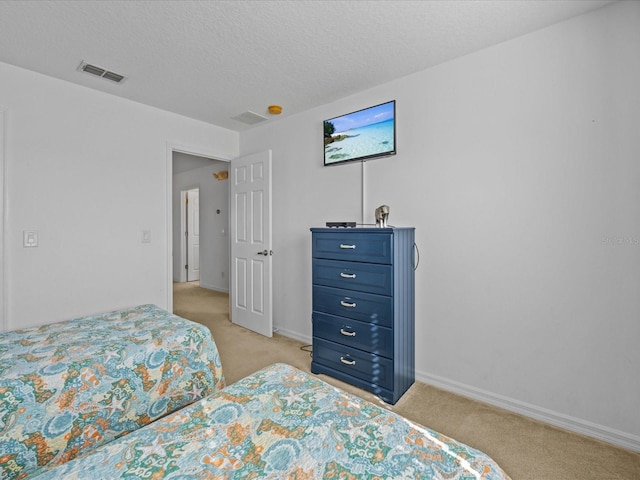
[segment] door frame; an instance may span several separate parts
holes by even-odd
[[[189,225],[188,206],[185,209],[185,201],[189,191],[197,190],[200,191],[200,185],[183,188],[180,192],[180,199],[181,203],[180,216],[181,231],[185,232],[186,231],[191,235],[191,225]],[[181,239],[180,252],[181,259],[180,264],[183,265],[190,263],[189,254],[189,244],[185,235],[181,235],[180,238]],[[179,277],[180,282],[189,282],[189,276],[188,269],[181,269]]]
[[[187,228],[188,218],[184,206],[188,191],[201,188],[198,184],[181,189],[180,194],[180,201],[181,205],[180,212],[180,228],[183,233]],[[179,250],[180,254],[180,264],[183,265],[187,262],[188,256],[187,250],[188,246],[184,235],[180,235],[180,242]],[[178,277],[180,282],[188,282],[188,275],[185,268],[181,268]],[[170,227],[173,228],[173,223]]]
[[[172,207],[173,185],[173,168],[172,161],[174,152],[189,154],[229,163],[234,158],[227,155],[212,151],[204,147],[167,142],[166,147],[166,207],[167,217],[166,239],[167,243],[165,271],[166,271],[167,305],[166,311],[173,313],[173,214]],[[231,302],[231,290],[229,296]],[[229,241],[228,235],[226,240]]]

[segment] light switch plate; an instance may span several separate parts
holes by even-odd
[[[27,248],[32,247],[37,247],[38,245],[38,231],[29,230],[25,230],[24,232],[23,230],[23,247]]]
[[[143,230],[142,233],[142,243],[149,244],[151,243],[151,231],[149,230]]]

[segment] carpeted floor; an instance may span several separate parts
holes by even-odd
[[[325,381],[398,413],[411,420],[447,435],[487,453],[515,480],[640,480],[640,454],[622,449],[576,434],[418,382],[393,406],[385,404],[373,395],[327,376],[319,375]],[[300,342],[277,334],[271,339],[230,323],[228,312],[228,295],[201,288],[196,283],[174,284],[174,313],[205,325],[210,329],[220,352],[227,385],[232,383],[272,363],[285,362],[306,372],[310,371],[310,353],[301,349],[304,345]]]

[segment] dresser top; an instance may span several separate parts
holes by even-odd
[[[350,232],[365,233],[391,233],[395,230],[415,230],[415,227],[388,227],[384,228],[368,226],[357,226],[355,227],[313,227],[309,229],[313,232],[335,232],[346,233]]]

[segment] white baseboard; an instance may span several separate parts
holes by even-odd
[[[421,372],[416,372],[416,379],[424,383],[507,410],[516,413],[577,433],[611,444],[640,453],[640,437],[638,436],[563,414],[530,404],[441,377]]]
[[[229,289],[225,289],[210,285],[200,282],[199,286],[206,289],[224,293],[229,293],[228,290]]]
[[[306,344],[312,344],[312,338],[280,327],[274,324],[273,331],[274,333],[278,333],[280,335],[300,341]]]
[[[416,380],[426,384],[435,386],[444,390],[492,405],[576,433],[580,434],[617,446],[636,452],[640,452],[640,436],[634,435],[540,407],[451,380],[423,372],[416,371]],[[308,344],[312,343],[312,338],[292,331],[274,326],[274,332],[279,334]]]

